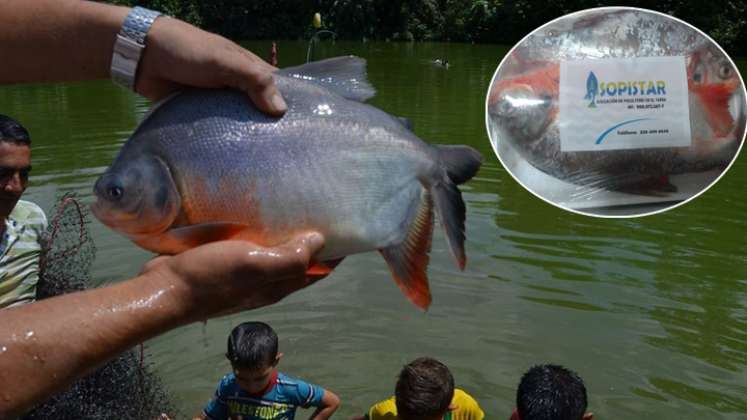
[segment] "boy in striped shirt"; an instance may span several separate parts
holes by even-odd
[[[270,326],[261,322],[246,322],[233,329],[228,339],[228,350],[226,355],[234,370],[222,379],[214,396],[197,419],[224,420],[293,420],[297,407],[317,407],[309,419],[318,420],[326,420],[335,412],[340,403],[339,398],[333,393],[319,386],[289,377],[277,371],[277,365],[283,353],[278,353],[278,337]]]

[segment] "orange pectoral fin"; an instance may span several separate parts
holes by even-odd
[[[307,277],[316,280],[323,278],[330,274],[334,269],[345,257],[337,259],[319,262],[315,260],[308,268],[306,272]]]
[[[171,229],[161,234],[153,236],[133,237],[132,240],[138,245],[153,252],[161,254],[176,254],[207,243],[223,240],[232,239],[241,239],[247,227],[245,225],[233,223],[207,223],[182,227]]]

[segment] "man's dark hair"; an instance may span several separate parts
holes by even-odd
[[[521,420],[582,420],[587,407],[587,393],[583,381],[576,373],[558,365],[547,364],[534,366],[525,373],[521,379],[517,392],[516,403],[519,416]]]
[[[274,330],[267,324],[260,322],[245,322],[235,327],[229,336],[226,356],[234,367],[241,368],[260,368],[274,365],[277,356],[278,348],[278,337]]]
[[[31,142],[28,132],[19,122],[7,116],[0,114],[0,141],[5,141],[30,146]]]
[[[399,375],[395,390],[395,400],[398,416],[403,419],[410,419],[442,415],[447,412],[454,393],[454,379],[447,366],[432,358],[421,357],[404,366]]]

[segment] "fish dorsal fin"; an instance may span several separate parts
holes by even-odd
[[[307,81],[321,86],[347,99],[363,102],[375,96],[375,90],[367,81],[366,64],[365,59],[354,56],[342,56],[308,63],[298,66],[285,68],[277,71],[278,74]]]
[[[427,309],[431,302],[431,298],[426,271],[428,266],[433,226],[433,204],[429,193],[423,192],[419,203],[403,243],[379,250],[386,261],[399,288],[412,303],[423,309]]]

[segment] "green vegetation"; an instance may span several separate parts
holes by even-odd
[[[374,39],[383,40],[410,40],[470,42],[512,44],[543,23],[567,13],[587,8],[608,5],[620,5],[620,2],[596,0],[564,0],[542,1],[518,0],[316,0],[312,1],[290,0],[257,1],[245,0],[109,0],[113,3],[153,8],[234,39],[291,39],[308,38],[312,32],[311,20],[315,12],[321,13],[324,27],[337,33],[340,38],[356,40]],[[747,2],[743,0],[718,0],[706,3],[699,0],[634,0],[625,5],[657,10],[680,18],[707,32],[728,51],[735,55],[747,55]]]

